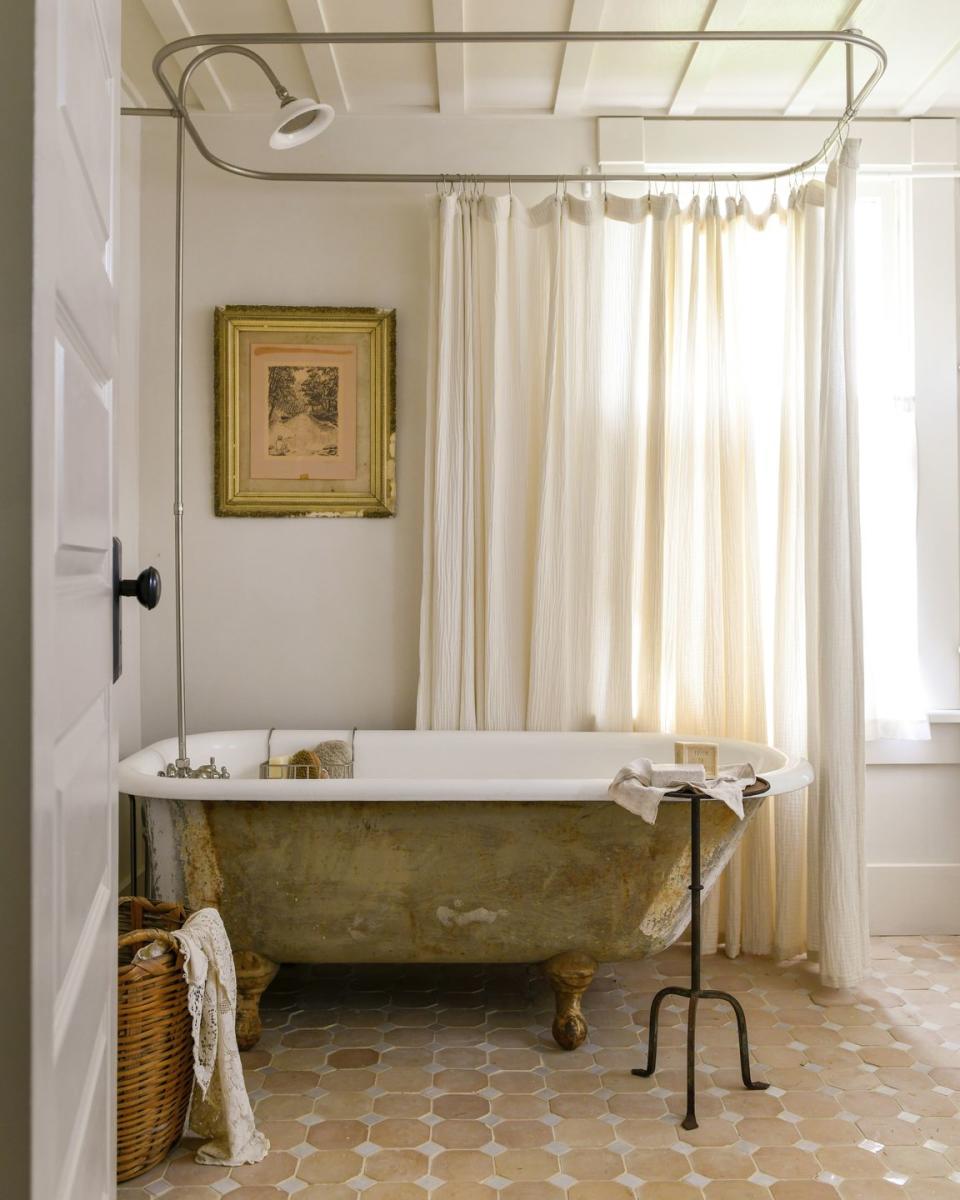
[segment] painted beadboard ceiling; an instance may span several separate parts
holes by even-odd
[[[768,115],[834,115],[843,104],[843,49],[809,43],[700,46],[661,44],[542,45],[267,47],[262,51],[294,95],[314,95],[332,104],[340,114],[375,115],[422,113],[505,115],[707,115],[752,113]],[[164,42],[195,33],[212,32],[543,29],[860,29],[887,48],[888,70],[862,110],[866,116],[960,115],[960,0],[123,0],[123,76],[128,99],[136,105],[159,105],[165,101],[151,73],[151,57]],[[274,99],[253,65],[224,55],[195,73],[192,104],[212,112],[272,110]],[[859,81],[871,69],[872,57],[860,51]]]

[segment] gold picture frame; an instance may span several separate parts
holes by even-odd
[[[214,328],[215,386],[215,514],[224,517],[329,516],[384,517],[395,514],[395,388],[396,310],[359,307],[228,306],[216,308]]]

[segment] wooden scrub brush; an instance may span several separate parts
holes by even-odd
[[[319,756],[313,751],[306,749],[302,749],[290,756],[289,761],[290,766],[301,766],[307,768],[305,778],[318,779],[329,778],[327,771],[323,767]]]

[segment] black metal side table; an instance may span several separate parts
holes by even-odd
[[[691,877],[689,887],[691,898],[690,986],[686,987],[668,986],[657,992],[652,1001],[650,1010],[647,1067],[632,1069],[634,1076],[650,1077],[656,1070],[659,1012],[664,999],[671,995],[686,997],[688,1001],[686,1056],[686,1113],[681,1126],[687,1130],[696,1129],[695,1045],[697,1004],[700,999],[714,999],[727,1001],[733,1009],[737,1023],[741,1076],[745,1089],[762,1090],[769,1088],[769,1083],[753,1080],[750,1073],[749,1050],[745,1013],[739,1001],[728,992],[701,988],[701,896],[703,889],[701,878],[700,809],[703,797],[690,789],[677,789],[667,795],[688,800],[690,807]],[[765,795],[769,789],[769,782],[759,779],[744,791],[745,798]],[[708,798],[709,803],[721,802]]]

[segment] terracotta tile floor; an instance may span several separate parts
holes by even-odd
[[[263,1164],[229,1170],[198,1166],[188,1139],[164,1164],[118,1192],[126,1199],[215,1200],[296,1196],[300,1200],[485,1200],[616,1200],[639,1196],[644,1200],[859,1200],[960,1198],[960,938],[895,938],[874,940],[874,975],[856,994],[817,1004],[816,973],[803,962],[778,966],[756,958],[704,960],[707,985],[732,990],[747,1009],[756,1075],[773,1084],[768,1092],[746,1092],[739,1085],[735,1032],[729,1007],[701,1002],[699,1021],[700,1130],[683,1132],[683,1030],[681,1005],[664,1005],[659,1069],[654,1079],[633,1078],[628,1069],[645,1062],[646,1016],[653,991],[686,973],[685,953],[678,947],[650,961],[604,967],[586,999],[591,1038],[577,1053],[561,1052],[549,1036],[553,996],[534,971],[510,967],[284,969],[265,999],[265,1034],[259,1046],[245,1056],[257,1117],[274,1148]]]

